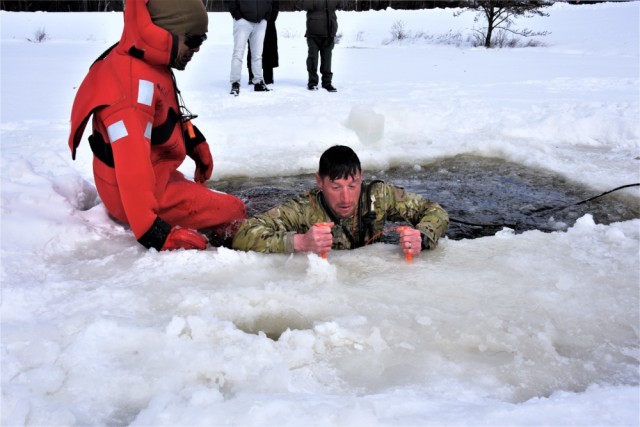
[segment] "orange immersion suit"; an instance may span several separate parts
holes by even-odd
[[[93,169],[97,190],[108,212],[119,221],[129,224],[137,240],[147,248],[162,249],[172,229],[177,226],[192,229],[223,228],[246,217],[244,202],[231,195],[210,190],[206,185],[188,180],[177,169],[188,154],[198,163],[198,152],[204,147],[208,153],[208,146],[202,133],[183,118],[178,98],[179,94],[170,64],[177,51],[178,37],[153,24],[146,7],[146,0],[128,0],[124,12],[124,28],[121,40],[94,62],[79,89],[72,108],[69,143],[73,159],[89,118],[93,115],[93,131],[89,140],[94,155]]]

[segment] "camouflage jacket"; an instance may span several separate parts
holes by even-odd
[[[358,210],[355,216],[338,220],[325,204],[321,191],[317,189],[312,190],[307,194],[288,201],[264,213],[248,219],[243,223],[234,237],[232,245],[234,249],[272,253],[293,253],[293,235],[306,233],[316,222],[335,222],[332,229],[334,250],[357,248],[380,240],[386,221],[397,222],[402,221],[410,223],[423,234],[423,249],[433,249],[448,227],[449,221],[448,215],[440,205],[416,194],[410,193],[399,187],[379,181],[374,181],[369,184],[363,182]]]

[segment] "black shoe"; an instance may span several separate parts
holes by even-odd
[[[337,92],[337,89],[330,83],[326,83],[328,84],[321,84],[323,85],[321,86],[329,92]]]
[[[239,82],[236,82],[232,83],[230,94],[237,96],[239,95],[240,90],[240,86]]]
[[[266,92],[270,91],[270,90],[262,80],[261,82],[254,85],[254,91],[261,92]]]
[[[309,84],[307,86],[308,90],[313,91],[318,90],[318,89],[317,85]]]

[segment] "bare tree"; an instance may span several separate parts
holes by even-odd
[[[485,48],[490,48],[494,46],[494,40],[495,33],[499,31],[524,37],[543,36],[548,34],[548,31],[537,32],[527,29],[517,29],[513,27],[514,19],[522,17],[527,18],[537,16],[549,16],[543,9],[552,5],[553,1],[547,0],[465,0],[466,8],[478,11],[473,22],[477,22],[483,17],[486,21],[486,29],[478,30],[484,42]],[[456,17],[465,11],[464,10],[455,13]]]

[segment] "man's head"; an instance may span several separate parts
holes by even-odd
[[[168,31],[178,38],[177,51],[171,64],[176,69],[183,70],[192,58],[194,53],[198,51],[201,44],[206,38],[206,33],[208,30],[208,15],[202,0],[149,0],[147,6],[152,20],[154,24]]]
[[[319,169],[316,175],[316,181],[319,188],[322,192],[325,201],[328,206],[338,218],[345,218],[354,214],[358,204],[361,190],[362,175],[360,162],[358,157],[351,148],[344,146],[337,145],[328,149],[321,155],[319,163]]]

